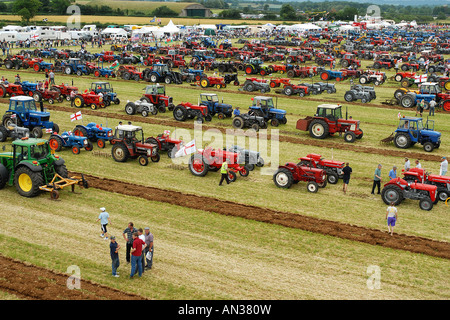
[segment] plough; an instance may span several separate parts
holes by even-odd
[[[51,200],[57,200],[59,197],[59,191],[66,187],[71,186],[73,194],[75,191],[75,185],[79,185],[82,188],[89,188],[88,183],[83,174],[80,176],[73,176],[69,178],[65,178],[55,172],[55,175],[51,181],[47,184],[38,188],[43,191],[50,192],[50,196]]]
[[[383,102],[382,103],[382,104],[387,105],[393,106],[398,105],[399,105],[399,101],[395,98],[389,98],[391,99],[387,99]]]

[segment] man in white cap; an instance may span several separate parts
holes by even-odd
[[[107,227],[108,223],[111,223],[109,214],[103,206],[101,209],[100,207],[101,212],[98,217],[97,221],[96,222],[100,221],[101,225],[101,228],[102,232],[100,236],[102,237],[106,237],[103,239],[106,240],[108,239],[107,231]]]
[[[445,156],[443,158],[442,156],[440,167],[440,174],[441,176],[445,176],[448,170],[448,162]]]

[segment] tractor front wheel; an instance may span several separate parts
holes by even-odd
[[[319,184],[314,181],[309,181],[311,182],[308,182],[307,186],[307,190],[312,193],[316,193],[318,192]]]
[[[41,191],[39,187],[44,185],[44,181],[43,177],[42,172],[34,172],[30,169],[26,167],[19,167],[16,171],[14,177],[14,183],[17,190],[20,195],[26,197],[34,197],[40,194]]]

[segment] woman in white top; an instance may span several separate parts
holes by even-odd
[[[397,208],[395,207],[393,202],[392,201],[390,205],[387,209],[386,216],[388,226],[388,230],[392,237],[394,231],[394,227],[396,222],[396,220],[398,220],[397,212]]]

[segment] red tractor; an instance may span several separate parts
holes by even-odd
[[[174,110],[173,97],[167,96],[165,90],[165,86],[157,84],[155,85],[146,85],[145,91],[143,95],[140,99],[141,101],[145,101],[152,104],[156,106],[159,112],[164,113],[167,109],[170,111]]]
[[[121,65],[118,70],[117,75],[117,76],[122,78],[122,79],[127,80],[134,79],[132,80],[138,81],[144,78],[143,76],[143,72],[139,71],[135,66],[131,65]]]
[[[413,78],[417,75],[416,74],[415,72],[397,72],[394,77],[394,79],[396,82],[400,82],[405,78]]]
[[[287,64],[298,63],[304,63],[305,61],[305,59],[301,52],[297,50],[291,50],[286,58],[286,62]]]
[[[222,77],[205,77],[207,78],[202,78],[199,82],[200,86],[203,88],[211,87],[215,87],[218,89],[222,88],[226,88],[226,84],[224,78]]]
[[[350,66],[353,66],[354,68],[361,67],[361,61],[356,59],[356,58],[355,54],[347,53],[345,54],[344,54],[342,58],[339,62],[339,63],[342,67],[347,68]]]
[[[279,87],[282,85],[280,84],[289,85],[290,83],[290,78],[271,78],[269,84],[270,87],[273,88]]]
[[[299,94],[298,95],[301,97],[303,97],[310,94],[309,87],[306,86],[301,84],[295,84],[289,83],[284,85],[282,93],[288,96]]]
[[[383,68],[388,69],[393,68],[395,65],[395,60],[388,54],[382,54],[378,55],[373,65],[374,70],[375,69],[379,69]]]
[[[10,84],[0,84],[0,98],[4,98],[7,94],[8,95],[11,97],[25,95],[30,95],[23,91],[22,85],[18,84],[8,83]]]
[[[437,196],[437,186],[433,185],[420,183],[416,182],[411,182],[401,178],[394,178],[384,185],[384,187],[381,193],[382,200],[389,205],[392,203],[395,205],[399,205],[404,199],[408,199],[419,200],[419,205],[422,210],[426,210],[428,211],[432,209],[434,204],[440,200]]]
[[[343,173],[342,169],[345,167],[345,163],[341,161],[327,160],[323,159],[321,155],[317,154],[308,154],[304,157],[299,158],[300,161],[298,165],[302,166],[306,166],[325,170],[327,174],[327,179],[328,183],[332,184],[336,184],[338,181],[338,179],[343,177]]]
[[[149,143],[145,140],[142,128],[138,126],[130,125],[120,125],[116,127],[114,137],[111,141],[112,146],[112,156],[115,161],[120,162],[125,162],[130,158],[134,159],[138,158],[139,165],[145,166],[149,164],[149,157],[152,162],[159,162],[160,158],[157,145]]]
[[[191,103],[187,102],[182,102],[173,109],[173,115],[175,120],[180,121],[185,121],[188,119],[192,119],[196,118],[197,122],[203,123],[205,121],[212,121],[212,116],[208,112],[208,107],[204,105],[195,105]]]
[[[349,143],[353,142],[357,139],[361,139],[363,136],[363,131],[359,128],[360,122],[359,120],[355,120],[342,117],[342,109],[340,105],[336,105],[322,104],[317,107],[317,111],[314,117],[309,116],[303,119],[299,119],[297,122],[296,129],[304,131],[309,131],[310,136],[317,139],[324,139],[327,137],[336,133],[340,134],[344,134],[344,141]]]
[[[231,151],[227,151],[220,149],[214,149],[210,147],[206,148],[198,151],[192,155],[189,161],[189,169],[192,174],[199,177],[203,177],[210,171],[216,172],[219,171],[223,163],[228,160],[229,162],[228,166],[229,172],[228,177],[231,182],[235,181],[237,177],[237,173],[244,177],[248,177],[250,170],[246,165],[242,165],[238,163],[239,154]]]
[[[143,63],[144,63],[145,66],[150,66],[154,64],[160,64],[161,62],[160,58],[158,57],[154,54],[148,54],[146,58],[145,58]]]
[[[62,97],[68,101],[72,100],[71,99],[71,93],[73,90],[76,94],[78,91],[78,87],[73,86],[69,86],[66,84],[62,83],[61,85],[52,85],[51,89],[54,90],[59,91],[59,93]]]
[[[61,96],[59,91],[57,90],[47,89],[43,89],[41,90],[36,90],[33,94],[33,99],[37,102],[39,102],[43,100],[46,101],[50,104],[54,104],[55,101],[62,102],[64,98]]]
[[[92,91],[85,90],[85,92],[83,93],[78,93],[74,98],[72,102],[73,106],[77,108],[81,108],[85,106],[89,106],[92,110],[94,110],[100,107],[100,108],[104,108],[106,106],[103,100],[102,96],[99,95]]]
[[[416,182],[433,185],[437,186],[437,196],[440,201],[446,201],[450,196],[450,176],[445,176],[437,175],[426,172],[425,169],[419,168],[412,168],[407,171],[402,170],[404,177],[403,179],[409,182]]]
[[[175,53],[175,50],[169,50],[168,54],[165,56],[159,57],[159,60],[160,58],[162,64],[166,64],[171,68],[182,66],[186,66],[186,62],[183,57],[184,56]]]
[[[158,152],[161,151],[167,151],[167,154],[169,158],[170,158],[174,157],[175,153],[180,149],[183,144],[183,141],[178,139],[174,139],[170,137],[170,131],[166,130],[165,130],[163,134],[161,134],[156,137],[151,137],[146,139],[146,143],[149,143],[157,146],[158,148]]]
[[[318,192],[319,187],[325,187],[327,184],[327,175],[325,170],[301,165],[292,162],[288,162],[283,166],[279,166],[278,170],[273,174],[273,180],[276,186],[280,188],[289,188],[293,185],[301,181],[307,181],[307,190],[312,193]]]

